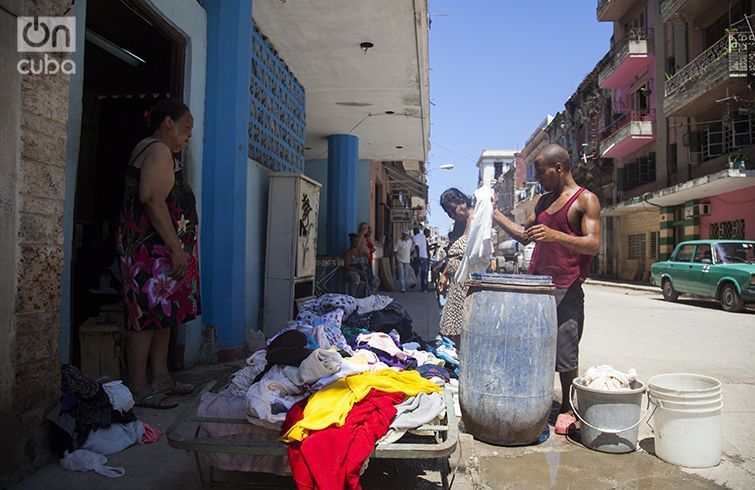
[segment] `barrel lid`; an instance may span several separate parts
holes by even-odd
[[[489,273],[472,273],[471,278],[482,283],[506,285],[533,286],[553,286],[553,281],[551,276],[539,275],[511,274]]]

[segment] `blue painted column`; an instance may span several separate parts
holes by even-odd
[[[358,138],[352,135],[340,134],[328,136],[328,191],[326,216],[328,245],[327,254],[331,256],[342,256],[348,247],[348,234],[356,231],[357,181]]]
[[[205,143],[202,176],[203,183],[201,229],[201,272],[203,300],[203,323],[215,325],[218,341],[218,357],[220,361],[245,354],[245,293],[247,178],[248,130],[250,114],[249,86],[251,69],[252,0],[205,0],[204,5],[207,12],[207,69],[205,111]]]

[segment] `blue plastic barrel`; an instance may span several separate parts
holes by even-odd
[[[537,441],[544,428],[552,406],[557,330],[556,301],[551,276],[540,276],[497,274],[476,275],[468,282],[469,290],[465,303],[460,352],[460,403],[465,430],[477,439],[491,444],[511,446],[530,444]]]

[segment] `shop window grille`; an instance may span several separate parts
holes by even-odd
[[[628,235],[628,258],[631,259],[643,260],[645,256],[646,237],[644,233],[639,234]]]
[[[745,219],[739,219],[737,220],[733,220],[711,223],[709,226],[709,234],[711,239],[737,239],[741,240],[745,239]]]

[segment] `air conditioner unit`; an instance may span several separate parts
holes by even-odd
[[[695,217],[706,216],[710,215],[710,203],[702,203],[700,204],[696,204],[690,207],[685,207],[685,218],[690,218]]]

